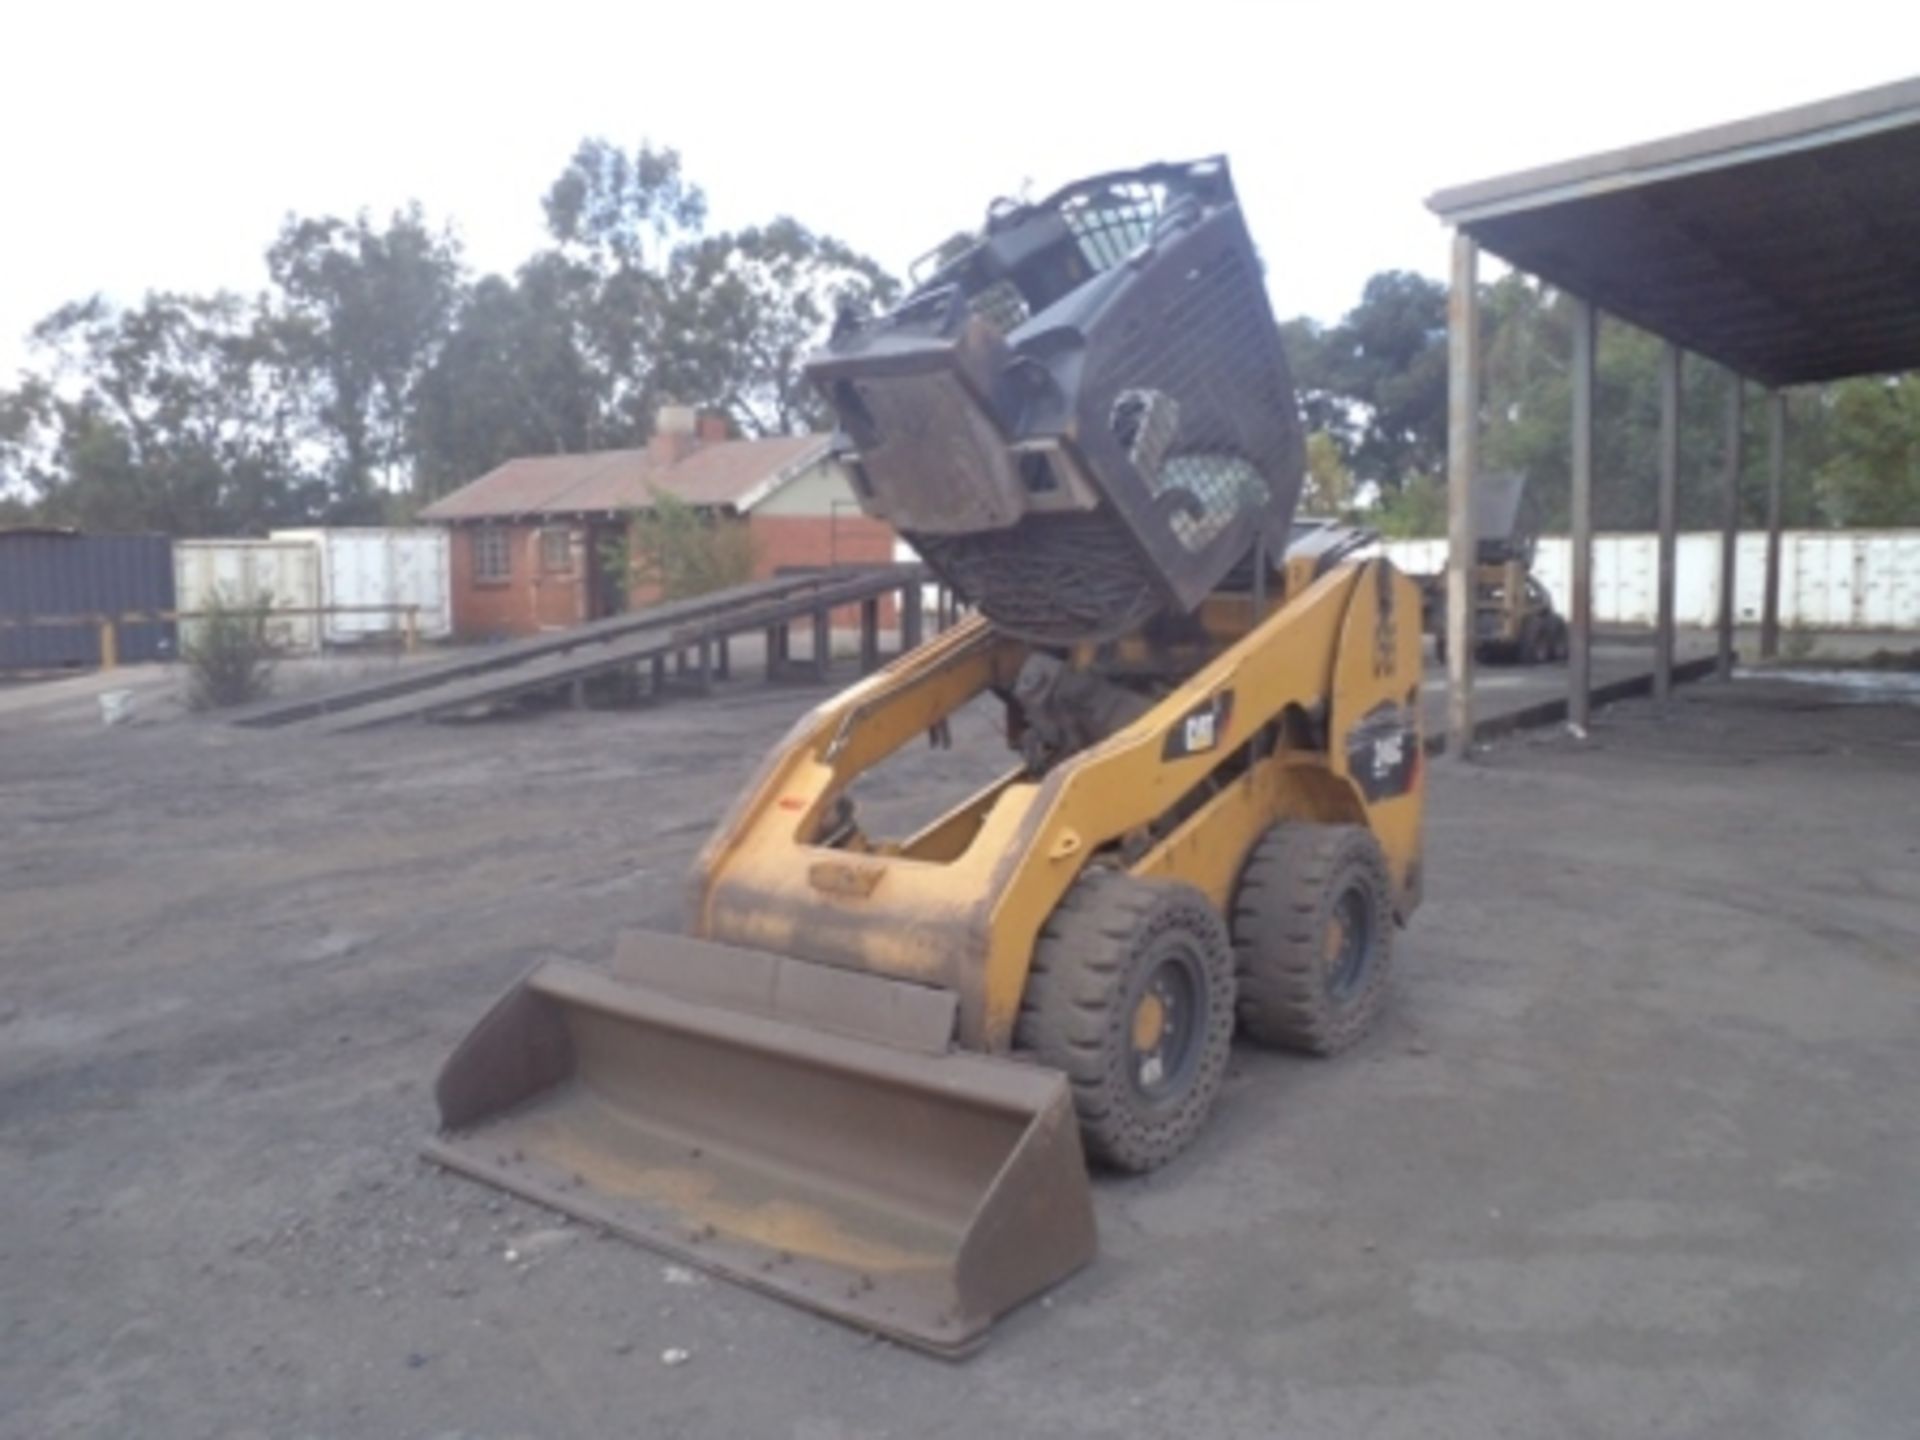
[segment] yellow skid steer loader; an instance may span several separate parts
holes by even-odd
[[[999,204],[981,233],[948,242],[902,305],[878,319],[845,319],[808,371],[839,419],[841,455],[865,508],[902,532],[978,613],[812,711],[777,745],[703,850],[692,878],[687,936],[624,934],[609,970],[547,962],[514,987],[456,1049],[436,1087],[443,1128],[428,1152],[447,1165],[819,1311],[945,1354],[977,1345],[994,1319],[1090,1260],[1096,1237],[1085,1161],[1136,1173],[1164,1164],[1197,1134],[1215,1101],[1233,1036],[1328,1055],[1356,1040],[1381,1006],[1393,936],[1420,898],[1420,595],[1385,561],[1347,558],[1361,537],[1332,527],[1286,544],[1303,465],[1290,379],[1223,160],[1094,177],[1033,205]],[[1011,754],[1003,776],[909,835],[868,834],[851,793],[860,777],[922,735],[947,741],[953,714],[988,693],[1003,705]]]

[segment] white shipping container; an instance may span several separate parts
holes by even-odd
[[[316,551],[322,605],[357,607],[416,606],[417,635],[422,639],[444,639],[452,632],[451,620],[448,531],[440,527],[387,528],[375,527],[341,527],[273,531],[272,540],[307,543]],[[339,645],[398,635],[403,621],[399,609],[389,609],[326,616],[323,633],[326,644]]]
[[[315,610],[321,605],[320,551],[309,542],[247,539],[176,540],[173,547],[177,609],[183,613],[203,611],[217,600],[238,605],[270,604],[271,608]],[[310,615],[281,617],[270,622],[269,635],[282,649],[294,653],[313,653],[320,648],[322,630],[318,617]],[[191,621],[181,624],[183,641],[192,635]]]

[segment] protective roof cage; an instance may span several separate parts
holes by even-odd
[[[931,256],[927,274],[893,312],[870,322],[845,321],[806,369],[835,411],[863,507],[902,532],[936,571],[1005,631],[1046,644],[1097,641],[1130,631],[1163,610],[1190,611],[1230,574],[1263,534],[1278,553],[1299,496],[1305,458],[1292,385],[1255,256],[1224,159],[1096,175],[1034,203],[997,202],[980,235],[955,237]]]
[[[1521,472],[1498,472],[1480,475],[1474,488],[1473,505],[1478,562],[1486,564],[1503,564],[1512,559],[1531,565],[1541,524],[1538,506],[1527,487],[1527,477]]]

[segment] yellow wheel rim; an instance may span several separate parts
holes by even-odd
[[[1143,1052],[1152,1051],[1159,1045],[1165,1026],[1165,1007],[1159,996],[1150,992],[1141,998],[1134,1012],[1132,1023],[1132,1040],[1135,1050]]]
[[[1330,918],[1326,929],[1323,947],[1323,958],[1330,964],[1339,959],[1345,947],[1347,932],[1343,919],[1336,914]]]

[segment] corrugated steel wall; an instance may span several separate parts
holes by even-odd
[[[271,539],[305,541],[318,547],[321,604],[329,606],[415,605],[417,633],[422,640],[445,639],[451,632],[449,536],[445,527],[334,527],[274,530]],[[343,644],[399,634],[403,619],[398,611],[385,613],[353,613],[328,616],[323,630],[326,644]]]
[[[163,535],[85,535],[43,530],[0,531],[0,616],[13,620],[29,616],[75,616],[175,609],[175,590],[170,538]],[[48,626],[0,625],[0,670],[96,666],[100,661],[98,631],[92,624]],[[123,662],[172,657],[176,647],[175,626],[164,621],[121,625],[118,637],[119,657]]]
[[[205,611],[218,602],[243,606],[263,605],[308,611],[302,615],[277,617],[267,622],[267,634],[276,646],[289,653],[315,653],[321,645],[321,620],[312,612],[322,605],[319,548],[310,540],[211,539],[177,541],[174,547],[174,567],[181,610],[188,613]],[[195,621],[187,621],[188,637],[193,638]]]
[[[1920,531],[1785,531],[1782,538],[1781,625],[1823,630],[1920,630]],[[1653,625],[1657,602],[1657,536],[1639,533],[1597,535],[1593,552],[1593,617],[1598,624]],[[1710,627],[1717,622],[1720,580],[1720,535],[1693,531],[1676,537],[1675,618],[1683,626]],[[1739,624],[1759,624],[1763,600],[1766,536],[1749,530],[1737,536],[1735,612]],[[1540,539],[1534,570],[1564,615],[1570,596],[1570,542],[1562,536]],[[1381,550],[1410,573],[1435,573],[1445,566],[1446,542],[1440,538],[1384,542]]]

